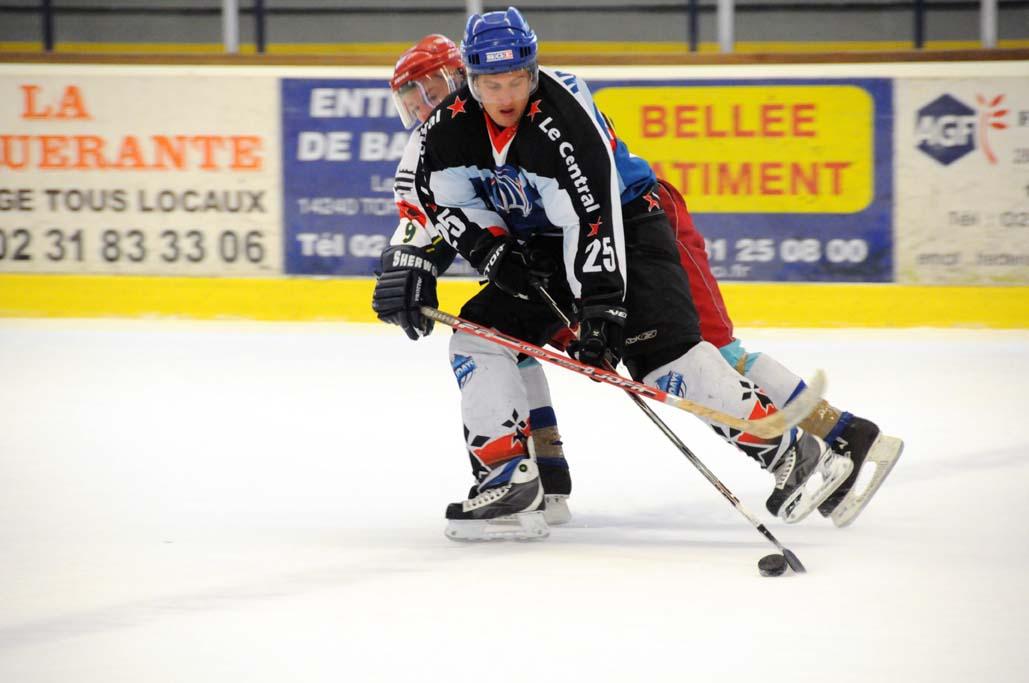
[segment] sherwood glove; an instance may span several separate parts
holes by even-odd
[[[420,306],[438,307],[436,288],[437,269],[421,248],[401,245],[386,249],[382,255],[382,272],[378,277],[373,295],[372,306],[379,318],[384,322],[401,326],[409,338],[413,340],[430,334],[435,322],[423,316],[420,311]]]

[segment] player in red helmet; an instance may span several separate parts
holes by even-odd
[[[449,39],[439,34],[430,34],[401,54],[397,62],[390,83],[395,105],[405,127],[409,129],[422,122],[443,98],[465,83],[465,70],[458,47]]]

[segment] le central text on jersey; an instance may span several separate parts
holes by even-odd
[[[575,146],[566,140],[562,140],[557,147],[558,153],[566,165],[569,176],[579,195],[579,199],[585,211],[589,213],[601,210],[589,188],[589,179],[581,170],[575,158]],[[557,127],[551,126],[553,118],[549,116],[538,123],[538,128],[552,141],[556,142],[562,139],[562,133]]]

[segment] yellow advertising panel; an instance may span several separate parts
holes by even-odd
[[[761,213],[851,213],[863,210],[874,196],[874,103],[868,91],[852,85],[810,85],[759,85],[612,87],[599,90],[594,96],[599,108],[613,120],[617,132],[633,153],[648,159],[658,174],[680,188],[694,212]]]

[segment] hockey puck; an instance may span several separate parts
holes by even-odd
[[[758,565],[760,574],[765,577],[781,576],[785,571],[787,566],[786,559],[782,554],[770,554],[760,559]]]

